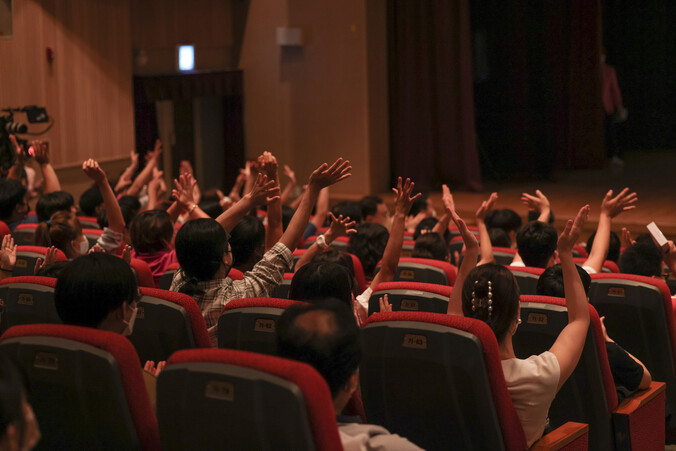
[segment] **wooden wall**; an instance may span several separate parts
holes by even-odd
[[[41,137],[50,141],[53,163],[57,168],[79,166],[85,158],[95,158],[106,162],[127,157],[134,144],[132,90],[130,0],[14,0],[14,38],[0,41],[0,107],[35,105],[44,106],[55,121],[53,128]],[[46,62],[46,46],[54,48],[55,60],[51,63]],[[36,131],[44,128],[44,124],[36,124],[30,129]],[[26,120],[22,115],[16,115],[15,119]]]

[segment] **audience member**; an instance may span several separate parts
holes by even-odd
[[[27,222],[26,217],[28,212],[27,191],[25,187],[18,181],[11,179],[0,180],[0,219],[7,224],[12,232],[16,226],[22,223]]]
[[[357,423],[351,418],[340,415],[359,385],[359,366],[362,356],[360,329],[349,309],[340,300],[328,299],[315,304],[295,305],[288,308],[280,318],[276,327],[278,356],[304,362],[315,368],[327,383],[332,397],[342,443],[345,449],[359,449],[416,450],[420,449],[406,439],[391,433],[381,426]]]
[[[545,268],[556,263],[557,257],[556,249],[557,245],[557,233],[555,228],[550,224],[540,221],[532,221],[523,226],[519,231],[517,235],[517,243],[518,255],[522,258],[522,263],[516,261],[511,264],[514,266],[523,266]]]
[[[437,233],[430,232],[422,235],[417,238],[415,242],[414,248],[412,253],[412,257],[417,258],[425,258],[443,261],[450,262],[450,252],[447,243],[441,235]]]
[[[250,271],[255,265],[262,258],[265,253],[265,246],[266,230],[261,220],[254,216],[248,215],[239,221],[237,225],[232,230],[229,241],[230,246],[233,258],[233,267],[243,272]]]
[[[0,356],[0,450],[31,450],[37,445],[41,437],[39,427],[34,413],[28,401],[27,392],[22,375],[16,365],[6,357]]]
[[[35,232],[35,245],[49,247],[53,246],[62,251],[69,260],[85,254],[89,251],[89,243],[87,239],[83,234],[81,224],[73,212],[60,210],[54,213],[48,221],[40,222]]]
[[[388,226],[389,218],[389,212],[387,206],[381,198],[373,195],[363,197],[360,201],[361,211],[361,217],[363,218],[363,222],[371,223],[376,223],[386,227]]]
[[[356,233],[350,235],[348,252],[357,256],[362,264],[366,277],[372,279],[378,262],[382,259],[384,251],[388,241],[389,235],[388,231],[384,226],[374,223],[364,223],[356,225]]]
[[[516,246],[516,235],[522,224],[522,219],[514,210],[508,209],[498,209],[487,212],[485,219],[485,223],[488,229],[495,228],[504,230],[508,235],[514,249]]]

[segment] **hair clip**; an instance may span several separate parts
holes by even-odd
[[[493,293],[492,292],[492,283],[489,279],[488,284],[488,318],[490,321],[491,317],[493,308],[492,303],[493,305],[492,297]]]
[[[476,311],[476,302],[475,289],[474,287],[473,289],[471,295],[472,296],[471,301],[471,307],[473,312]],[[474,285],[475,288],[479,280],[475,280]]]

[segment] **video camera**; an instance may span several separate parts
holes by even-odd
[[[28,129],[27,125],[14,120],[14,113],[21,112],[25,113],[29,123],[41,123],[48,122],[50,118],[48,116],[45,108],[34,106],[27,106],[22,108],[8,108],[0,110],[4,114],[0,114],[0,168],[4,173],[14,164],[16,157],[13,146],[9,138],[10,133],[14,135],[27,133]],[[26,158],[30,158],[32,155],[28,153],[28,141],[17,137],[17,141],[22,147],[25,154]]]

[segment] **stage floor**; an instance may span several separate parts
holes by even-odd
[[[453,192],[455,203],[460,214],[470,223],[474,223],[474,213],[482,201],[494,191],[498,192],[499,198],[496,208],[511,208],[526,217],[527,210],[520,200],[522,192],[534,193],[539,188],[549,199],[555,215],[555,226],[560,230],[568,218],[574,217],[580,207],[588,203],[591,207],[589,220],[582,238],[585,242],[589,234],[596,228],[601,202],[606,192],[611,188],[616,193],[625,187],[637,192],[639,198],[636,209],[620,214],[613,223],[612,230],[619,234],[621,227],[628,227],[634,236],[646,232],[645,225],[654,220],[669,238],[676,238],[676,151],[647,151],[627,153],[623,167],[609,167],[599,170],[581,170],[557,174],[556,181],[498,182],[485,182],[483,193]],[[440,213],[442,209],[441,193],[431,193],[431,198]],[[386,201],[391,204],[392,196],[388,195]]]

